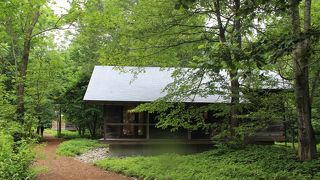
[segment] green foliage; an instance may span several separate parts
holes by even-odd
[[[108,145],[102,144],[95,140],[83,139],[74,139],[72,140],[66,141],[58,145],[57,152],[58,155],[69,156],[73,157],[74,156],[79,155],[88,151],[95,148],[101,147],[105,147]]]
[[[6,75],[2,74],[0,74],[0,128],[4,126],[2,124],[6,123],[6,122],[14,117],[15,107],[11,102],[14,100],[14,92],[10,91],[7,90],[7,88],[6,84],[8,80],[8,76],[7,78]]]
[[[46,48],[35,48],[34,52],[30,58],[30,62],[26,84],[27,88],[26,89],[27,96],[25,98],[27,113],[35,119],[35,125],[39,126],[43,126],[46,128],[50,127],[52,119],[54,119],[57,108],[55,104],[57,103],[57,96],[58,96],[64,93],[65,89],[69,86],[70,82],[67,78],[70,77],[70,68],[67,68],[70,64],[69,60],[65,58],[63,53],[50,49],[54,46],[50,44],[54,42],[52,40],[49,39],[44,45],[49,46]]]
[[[277,146],[250,146],[240,150],[222,149],[216,149],[202,153],[193,155],[185,155],[167,154],[158,156],[146,157],[109,158],[97,161],[95,164],[104,169],[122,173],[132,176],[148,179],[289,179],[315,179],[320,178],[320,160],[315,160],[307,162],[300,162],[296,160],[293,150],[285,147]]]
[[[166,129],[168,128],[174,131],[178,130],[179,128],[183,128],[191,130],[205,129],[204,130],[209,128],[209,124],[206,123],[202,113],[208,112],[209,108],[206,106],[198,107],[191,105],[187,105],[183,103],[169,103],[162,100],[159,100],[152,103],[141,104],[136,108],[131,111],[136,112],[140,112],[147,111],[150,113],[154,113],[158,115],[157,118],[158,122],[156,126],[160,128]]]
[[[313,125],[314,129],[317,142],[320,142],[320,120],[319,119],[315,119],[317,120],[314,120]]]
[[[30,148],[30,143],[31,145],[33,141],[29,139],[31,138],[25,131],[24,126],[23,126],[15,121],[13,121],[15,116],[15,105],[11,103],[14,99],[14,91],[10,90],[10,78],[7,77],[6,74],[0,74],[0,179],[11,179],[16,180],[25,179],[29,179],[33,178],[34,174],[29,168],[32,162],[34,157],[33,153]],[[23,140],[25,137],[29,141]],[[1,66],[0,69],[1,72]]]
[[[61,138],[65,139],[69,139],[84,138],[89,138],[90,136],[91,135],[87,132],[86,131],[84,135],[81,135],[76,131],[62,130],[61,133]],[[57,130],[47,129],[46,128],[44,132],[48,134],[52,135],[56,137],[58,137],[57,132]]]
[[[206,131],[210,128],[204,121],[202,113],[207,112],[210,107],[196,107],[188,106],[178,103],[164,103],[168,102],[180,102],[185,99],[191,99],[196,95],[204,97],[214,94],[222,94],[231,98],[229,83],[231,79],[222,78],[219,74],[220,70],[228,71],[241,69],[236,78],[244,78],[251,76],[251,82],[260,81],[253,88],[262,87],[260,78],[252,75],[252,71],[256,71],[262,67],[255,62],[272,56],[263,49],[263,42],[259,42],[259,37],[263,35],[267,28],[260,24],[272,24],[281,20],[278,24],[283,25],[282,21],[289,21],[283,13],[287,4],[286,2],[271,1],[268,3],[264,1],[244,1],[241,5],[239,12],[229,5],[229,1],[220,1],[220,13],[227,22],[223,22],[223,27],[219,28],[217,21],[216,5],[213,1],[193,0],[165,1],[149,0],[143,0],[135,2],[128,0],[103,0],[86,2],[83,7],[83,12],[79,18],[79,33],[70,47],[70,58],[78,59],[80,71],[86,75],[90,73],[93,66],[98,64],[109,65],[179,67],[172,75],[176,80],[164,89],[170,93],[168,98],[141,106],[134,111],[147,111],[159,114],[157,127],[168,128],[174,131],[181,127],[191,130],[202,129]],[[66,94],[67,103],[66,113],[71,121],[75,122],[79,126],[88,126],[86,118],[95,111],[85,114],[85,107],[80,97],[84,92],[79,92],[85,85],[83,79],[79,77],[79,83]],[[260,128],[266,127],[267,115],[273,115],[269,122],[279,117],[271,107],[268,110],[268,103],[259,110],[255,109],[255,113],[242,113],[239,122],[250,116],[256,121],[237,127],[236,131],[242,138]],[[224,124],[220,129],[224,136],[230,134],[228,125],[231,115],[230,107],[224,106],[222,111],[224,115]],[[241,29],[237,33],[234,27],[235,16],[241,19]],[[253,83],[241,83],[241,93],[253,87]],[[237,41],[239,34],[242,38],[242,48],[238,48]],[[282,35],[285,31],[278,32],[273,29],[269,31],[276,34],[275,38]],[[225,41],[219,36],[221,29],[225,30]],[[264,51],[253,51],[258,43]],[[265,116],[259,119],[264,119],[263,124],[258,119],[259,115]],[[186,72],[185,67],[195,68]],[[269,66],[267,70],[274,70],[274,66]],[[214,83],[219,83],[223,87],[216,87]],[[278,16],[285,17],[279,20]],[[274,43],[271,39],[268,44]],[[283,43],[282,39],[276,42]],[[78,93],[77,97],[71,97]],[[285,42],[283,46],[289,43]],[[261,99],[257,98],[256,102]]]
[[[231,142],[232,140],[226,137],[230,137],[230,132],[228,127],[230,107],[228,104],[214,104],[198,106],[182,103],[174,103],[169,101],[165,98],[149,103],[142,104],[131,111],[138,112],[146,111],[157,114],[157,127],[162,128],[168,128],[174,131],[180,128],[188,129],[193,131],[198,130],[202,130],[206,132],[213,129],[214,135],[212,138],[217,143],[234,143],[240,145],[246,137],[254,135],[255,132],[265,129],[271,124],[277,124],[286,123],[287,133],[287,137],[291,136],[296,137],[297,133],[291,129],[295,129],[296,125],[294,117],[294,106],[291,92],[280,92],[276,90],[262,90],[256,87],[256,90],[252,89],[244,91],[243,99],[244,103],[237,105],[240,112],[236,117],[238,125],[235,129],[235,133],[237,137],[236,142]],[[212,112],[215,120],[214,124],[205,121],[204,114],[209,111]]]
[[[102,106],[86,104],[83,99],[87,86],[89,82],[89,76],[85,76],[81,78],[80,77],[79,81],[72,86],[68,88],[63,96],[61,96],[59,101],[63,104],[63,112],[66,117],[67,121],[70,122],[78,128],[81,133],[84,129],[88,129],[92,138],[96,138],[101,136],[101,131],[100,131],[102,124]]]
[[[54,34],[49,32],[73,21],[72,12],[59,16],[55,14],[50,6],[51,1],[47,1],[5,0],[0,3],[0,9],[3,10],[0,16],[0,32],[1,43],[0,46],[0,97],[0,121],[11,121],[19,119],[23,124],[22,128],[27,134],[31,135],[35,127],[40,126],[48,126],[54,114],[54,104],[55,96],[63,93],[64,87],[68,86],[70,74],[68,72],[70,64],[64,56],[63,52],[59,51],[54,42]],[[21,109],[24,113],[15,114],[16,104],[22,104]],[[21,91],[16,92],[17,84],[18,83],[24,86]],[[22,100],[16,97],[18,93]],[[5,107],[1,105],[5,102]],[[23,73],[24,69],[28,72]],[[24,115],[24,119],[20,118]]]
[[[146,103],[140,105],[131,111],[137,112],[141,112],[146,111],[150,113],[155,113],[157,122],[156,127],[166,129],[170,129],[171,131],[175,131],[181,128],[187,129],[193,131],[201,130],[206,133],[208,133],[213,130],[214,131],[217,139],[221,140],[221,138],[217,138],[219,136],[224,137],[225,129],[224,124],[225,126],[226,118],[230,110],[228,105],[224,104],[216,104],[204,105],[200,106],[182,103],[178,103],[166,102],[163,100],[158,100],[151,103]],[[214,117],[218,123],[213,124],[205,120],[204,115],[206,113],[209,111],[214,113]]]
[[[0,133],[0,179],[10,179],[14,180],[27,179],[31,179],[33,176],[32,172],[30,171],[29,167],[34,157],[34,155],[30,148],[30,147],[27,142],[24,141],[14,142],[12,136],[3,134],[4,133]]]
[[[78,58],[81,62],[89,64],[80,68],[91,71],[92,65],[96,64],[113,65],[152,66],[176,66],[179,64],[178,59],[190,59],[193,55],[191,49],[198,49],[198,40],[204,38],[183,26],[184,24],[193,25],[200,21],[202,23],[206,20],[200,16],[193,17],[181,10],[174,9],[175,1],[169,1],[143,0],[136,3],[129,0],[114,0],[104,1],[91,1],[85,4],[84,8],[84,12],[80,18],[80,34],[75,40],[71,48],[73,56]],[[171,17],[177,17],[178,23],[181,23],[181,27],[172,25],[176,23]],[[86,47],[81,45],[86,43]]]

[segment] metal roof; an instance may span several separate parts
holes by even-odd
[[[84,97],[84,101],[111,102],[151,102],[166,95],[167,94],[163,90],[168,84],[173,82],[175,80],[171,75],[175,68],[145,67],[141,68],[137,67],[120,67],[120,68],[113,66],[95,66],[88,86]],[[191,98],[185,98],[184,102],[205,103],[218,103],[229,102],[228,98],[222,95],[210,95],[206,97],[194,96]],[[222,73],[225,78],[229,77],[225,71]],[[140,73],[131,73],[134,72],[139,72]]]

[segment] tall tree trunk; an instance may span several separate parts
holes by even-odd
[[[299,143],[298,148],[298,155],[300,160],[304,161],[313,159],[317,157],[316,148],[316,144],[314,131],[311,122],[311,107],[309,89],[309,69],[308,65],[310,56],[309,48],[310,48],[310,39],[301,40],[301,32],[299,12],[299,0],[291,0],[291,12],[292,28],[293,36],[299,40],[296,44],[292,53],[293,59],[295,79],[295,99],[297,111],[298,129],[298,139]],[[311,0],[305,0],[304,25],[304,32],[306,32],[310,29],[311,19]]]
[[[25,113],[24,101],[25,83],[27,72],[27,67],[28,67],[30,51],[31,47],[32,35],[34,28],[36,25],[40,16],[39,9],[35,9],[35,10],[32,14],[31,19],[29,23],[27,22],[25,27],[24,38],[24,42],[22,58],[18,69],[19,70],[18,74],[16,96],[17,96],[16,100],[17,106],[16,113],[17,111],[17,118],[22,124],[24,121],[24,111]]]
[[[17,100],[16,98],[17,104],[17,110],[18,120],[21,122],[23,122],[24,114],[25,110],[24,103],[24,98],[25,82],[26,78],[27,66],[28,64],[30,51],[31,39],[26,39],[24,43],[23,53],[21,65],[19,69],[19,78],[17,81],[17,92],[16,90],[17,96]]]
[[[229,73],[230,74],[231,88],[231,115],[230,122],[233,129],[238,125],[237,117],[236,117],[239,113],[239,105],[240,99],[239,101],[240,91],[240,86],[238,74],[238,69],[235,64],[231,61],[231,69]],[[240,9],[240,0],[234,0],[234,12],[235,10],[234,26],[235,42],[237,47],[237,51],[234,54],[234,60],[236,61],[240,61],[240,53],[242,46],[242,39],[240,29],[241,31],[241,24],[239,11]]]
[[[238,126],[237,116],[239,113],[239,89],[240,87],[238,75],[238,70],[236,69],[234,69],[229,71],[231,84],[231,101],[230,118],[230,132],[232,136],[235,136],[235,127]]]
[[[231,51],[229,51],[229,52],[225,54],[225,59],[228,66],[228,69],[230,77],[230,83],[231,99],[229,125],[229,130],[232,138],[233,137],[235,136],[235,127],[238,125],[237,118],[236,116],[239,114],[238,104],[239,106],[239,95],[240,89],[239,91],[240,85],[238,75],[238,70],[235,64],[234,64]],[[235,37],[236,39],[235,41],[240,51],[241,48],[241,36],[240,31],[241,25],[238,10],[239,12],[240,6],[240,0],[234,0],[234,8],[235,12],[234,25],[234,31],[236,35]],[[226,26],[225,28],[222,22],[221,10],[220,1],[218,0],[214,3],[216,15],[219,28],[219,37],[221,42],[226,43]],[[234,56],[235,60],[239,60],[239,55],[238,57],[237,52]]]

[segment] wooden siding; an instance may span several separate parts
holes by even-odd
[[[132,144],[137,143],[135,144],[158,142],[162,143],[166,140],[171,139],[175,142],[183,143],[200,144],[204,143],[205,144],[212,143],[210,139],[214,132],[210,132],[205,133],[201,130],[192,132],[188,131],[185,129],[180,129],[176,132],[172,132],[168,129],[163,130],[155,127],[156,123],[155,116],[157,115],[153,114],[144,113],[128,114],[130,109],[135,108],[132,106],[123,106],[105,105],[104,108],[104,140],[109,143],[116,144]],[[278,124],[276,125],[272,125],[265,129],[257,132],[254,136],[246,138],[246,142],[251,143],[255,143],[268,142],[272,143],[275,141],[285,141],[285,130],[283,124]],[[213,113],[210,112],[204,116],[208,118],[207,119],[208,123],[221,123],[221,119],[215,118]]]

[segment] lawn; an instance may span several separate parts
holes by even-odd
[[[80,136],[78,132],[76,131],[62,130],[61,133],[61,138],[68,139],[83,138],[89,138],[90,136],[87,132],[84,136]],[[57,137],[57,130],[47,129],[46,128],[44,132],[47,134],[53,135],[53,136]]]
[[[106,146],[108,145],[99,143],[97,140],[83,139],[77,138],[79,139],[74,139],[66,141],[58,145],[57,152],[58,155],[69,156],[73,157],[77,155],[79,155],[88,151],[91,149],[101,147],[108,147]]]
[[[224,149],[216,149],[202,153],[191,155],[187,155],[167,154],[158,156],[144,157],[112,158],[107,158],[96,162],[95,165],[104,169],[122,173],[128,175],[148,179],[320,179],[320,160],[316,160],[308,162],[299,162],[296,158],[295,152],[290,148],[278,145],[270,146],[257,146],[249,146],[243,149],[238,150]]]

